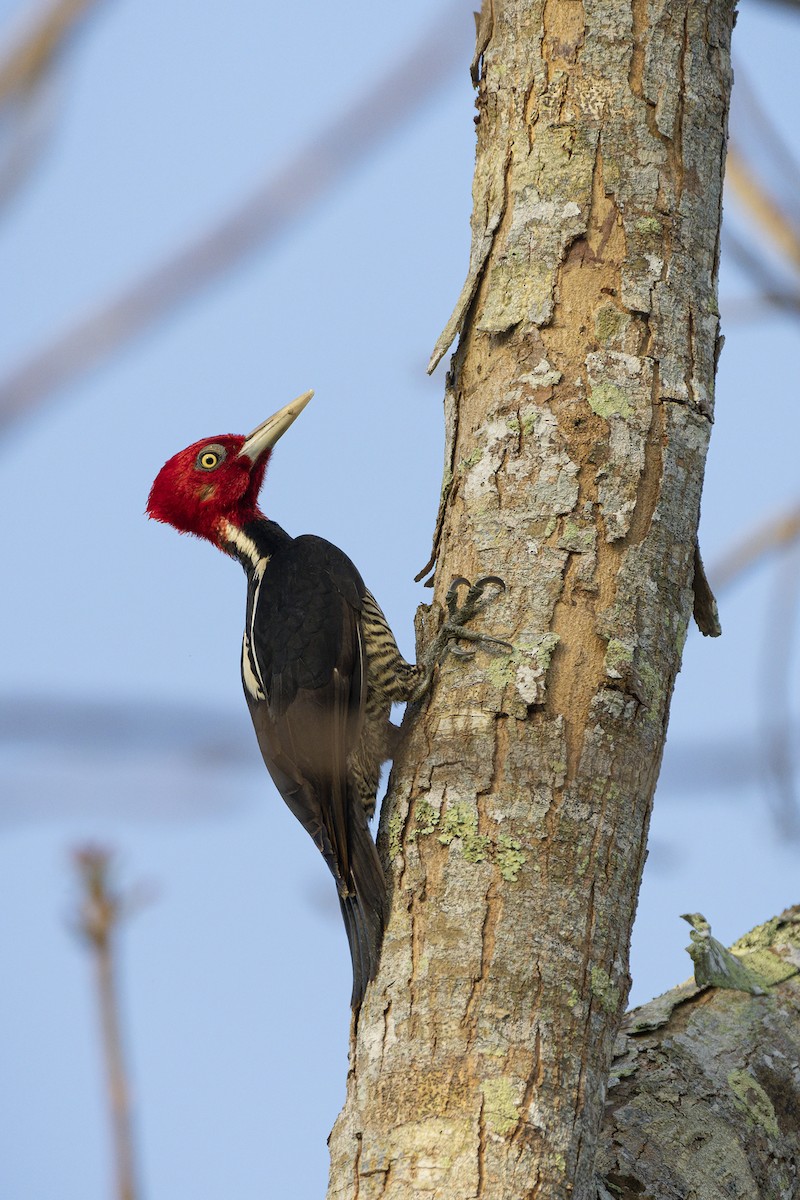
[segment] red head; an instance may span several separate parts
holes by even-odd
[[[246,438],[239,435],[224,435],[199,441],[172,457],[160,471],[151,489],[147,504],[147,513],[151,518],[170,524],[180,531],[196,534],[218,544],[224,542],[225,521],[239,528],[258,515],[257,499],[273,446],[313,396],[309,390],[261,424]]]

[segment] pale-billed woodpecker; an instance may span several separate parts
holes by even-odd
[[[171,458],[160,471],[148,496],[148,516],[206,539],[240,561],[249,579],[241,664],[243,686],[262,756],[279,793],[316,843],[334,877],[349,942],[353,968],[352,1006],[357,1009],[377,968],[387,911],[385,876],[367,824],[374,811],[381,765],[391,757],[398,730],[389,720],[392,703],[418,700],[430,685],[435,665],[452,639],[497,642],[462,628],[489,597],[486,585],[504,586],[491,576],[470,587],[464,605],[457,607],[458,586],[468,581],[456,579],[448,597],[449,617],[419,665],[405,662],[381,610],[347,555],[326,540],[309,534],[293,538],[258,509],[258,497],[272,448],[313,396],[310,390],[277,412],[247,436],[223,435],[197,442]]]

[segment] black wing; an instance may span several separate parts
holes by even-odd
[[[261,578],[252,577],[246,633],[263,699],[255,698],[245,682],[245,691],[264,760],[284,800],[315,841],[336,880],[352,956],[354,972],[353,1004],[359,1003],[367,982],[375,972],[382,936],[385,907],[385,881],[360,798],[348,778],[347,761],[360,736],[364,716],[365,664],[361,617],[362,598],[366,590],[357,569],[341,551],[322,539],[306,535],[280,546],[267,563]]]

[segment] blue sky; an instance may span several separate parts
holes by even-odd
[[[474,145],[472,93],[466,65],[423,110],[295,227],[88,375],[73,381],[0,444],[7,571],[2,593],[5,640],[0,689],[6,715],[46,701],[94,704],[101,715],[136,704],[161,731],[123,745],[79,740],[0,742],[0,1030],[0,1195],[28,1200],[99,1200],[109,1194],[110,1161],[89,962],[68,928],[73,895],[69,847],[93,839],[118,848],[122,882],[148,881],[155,897],[127,926],[122,952],[122,991],[145,1194],[150,1197],[322,1195],[327,1171],[326,1137],[345,1092],[350,966],[333,889],[315,850],[285,809],[263,771],[241,694],[238,666],[245,589],[240,569],[208,547],[143,519],[149,483],[166,457],[201,436],[244,431],[311,386],[318,395],[276,453],[263,494],[266,511],[291,531],[326,535],[350,554],[381,601],[407,655],[413,654],[412,613],[429,595],[412,582],[427,556],[442,476],[441,370],[428,380],[424,365],[466,274]],[[113,0],[100,8],[52,83],[55,120],[41,165],[0,215],[0,376],[42,340],[224,212],[384,73],[422,34],[432,16],[430,4],[277,5],[204,3]],[[634,1000],[643,1000],[686,976],[688,930],[677,914],[700,909],[728,941],[795,900],[798,848],[777,834],[762,778],[745,770],[724,790],[681,768],[688,747],[722,744],[721,759],[758,743],[764,657],[786,634],[768,625],[776,571],[762,570],[721,598],[724,637],[714,643],[691,633],[677,689],[633,951]],[[733,266],[723,267],[724,348],[702,521],[703,554],[710,565],[758,523],[794,502],[797,490],[796,322],[774,316],[747,323],[725,316],[752,288]],[[735,34],[741,57],[762,100],[800,154],[794,119],[800,20],[787,8],[743,2]],[[465,3],[452,28],[468,64],[472,37],[471,5]],[[180,730],[169,716],[190,706]],[[21,11],[7,0],[0,17]]]

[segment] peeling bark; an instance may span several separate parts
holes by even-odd
[[[346,1104],[332,1132],[329,1200],[593,1198],[593,1166],[615,1036],[627,994],[629,941],[671,694],[692,609],[700,496],[711,417],[717,335],[716,276],[730,69],[731,0],[585,0],[484,0],[475,65],[479,116],[470,266],[465,287],[432,361],[460,334],[446,386],[447,461],[432,561],[437,563],[434,603],[417,621],[421,644],[433,634],[451,578],[500,574],[508,590],[482,617],[486,631],[513,642],[510,656],[479,650],[473,660],[447,659],[427,705],[410,716],[382,815],[380,841],[394,889],[382,962],[353,1034]]]

